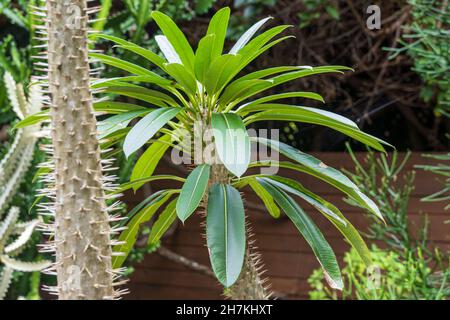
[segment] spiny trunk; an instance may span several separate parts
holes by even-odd
[[[247,245],[242,271],[236,283],[229,288],[226,289],[224,293],[226,297],[235,300],[256,300],[267,299],[271,296],[267,291],[264,285],[265,281],[261,279],[261,271],[259,254],[255,252],[251,238],[251,231],[247,222],[246,231]],[[213,164],[211,167],[209,186],[218,183],[226,184],[230,183],[230,178],[227,170],[222,164]],[[203,203],[207,204],[207,197]],[[207,205],[206,206],[206,212],[207,210]]]
[[[97,138],[96,119],[94,113],[90,88],[87,35],[88,21],[86,0],[47,0],[47,14],[49,87],[52,101],[51,110],[51,130],[54,156],[56,197],[55,202],[55,235],[56,267],[59,299],[110,299],[114,297],[112,268],[111,262],[110,226],[102,183],[103,179],[99,144]]]

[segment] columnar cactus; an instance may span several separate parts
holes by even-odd
[[[112,299],[118,296],[120,292],[114,290],[113,280],[115,273],[111,266],[112,246],[110,221],[115,220],[109,216],[105,192],[107,188],[104,183],[112,179],[103,175],[103,166],[97,133],[97,124],[93,107],[93,97],[90,87],[90,67],[88,57],[88,31],[89,15],[97,11],[87,7],[87,0],[47,0],[44,8],[37,8],[37,15],[44,16],[45,26],[40,27],[41,34],[46,34],[44,47],[48,48],[40,58],[48,58],[48,65],[41,62],[48,74],[40,78],[47,80],[50,96],[51,132],[52,146],[48,148],[52,155],[52,159],[49,164],[53,171],[45,180],[49,187],[41,193],[55,202],[41,205],[46,211],[54,216],[54,225],[48,226],[48,231],[54,234],[54,241],[46,246],[44,250],[56,252],[56,263],[49,271],[56,271],[58,286],[48,289],[62,299]]]
[[[40,126],[39,124],[35,124],[17,130],[13,141],[7,154],[0,160],[0,218],[2,217],[15,193],[18,188],[32,161],[35,147]],[[37,112],[42,108],[42,97],[39,85],[36,85],[30,88],[30,92],[27,99],[25,95],[22,84],[17,84],[9,73],[5,73],[4,80],[11,105],[18,118],[22,120],[27,116]]]
[[[0,300],[4,299],[10,284],[14,270],[24,272],[40,271],[50,266],[50,261],[44,260],[33,262],[26,262],[17,260],[16,258],[23,250],[30,239],[34,230],[38,226],[41,221],[39,218],[25,223],[21,223],[17,221],[19,217],[19,209],[16,207],[12,207],[5,218],[0,224],[0,264],[2,267],[2,271],[0,275]],[[14,240],[11,236],[17,236]]]

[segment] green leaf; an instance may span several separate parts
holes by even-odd
[[[222,53],[227,31],[228,24],[230,15],[230,10],[227,6],[217,11],[211,19],[208,28],[207,35],[215,34],[214,41],[212,48],[212,55],[213,59],[219,57]]]
[[[37,171],[35,173],[33,177],[32,182],[33,183],[37,182],[40,177],[51,172],[52,172],[52,168],[48,167],[39,167]]]
[[[210,165],[205,164],[200,165],[191,172],[188,177],[182,188],[176,207],[177,214],[179,219],[184,223],[191,214],[195,212],[201,201],[207,188],[210,172]]]
[[[119,86],[112,86],[104,88],[102,92],[116,94],[133,98],[150,103],[150,104],[161,107],[165,107],[169,106],[176,107],[177,103],[174,99],[167,95],[159,91],[149,89],[135,85],[131,84]]]
[[[250,61],[255,58],[254,53],[259,51],[272,39],[291,26],[289,25],[279,25],[281,26],[276,26],[265,31],[253,39],[246,45],[240,50],[240,54],[244,57],[244,61]]]
[[[112,133],[103,139],[102,140],[101,145],[101,149],[105,150],[109,148],[113,145],[123,140],[131,129],[130,127],[125,127],[127,128],[120,129]]]
[[[196,77],[200,83],[204,83],[208,69],[210,66],[214,58],[213,53],[213,47],[215,38],[215,34],[211,34],[202,38],[199,43],[197,50],[195,54],[195,60],[194,69]]]
[[[140,157],[137,161],[135,165],[131,174],[130,181],[134,182],[135,181],[143,178],[150,177],[153,173],[158,164],[165,153],[170,146],[171,139],[170,135],[164,135],[156,141],[151,144],[147,149]],[[133,187],[135,191],[141,187],[145,183],[137,184]]]
[[[270,183],[285,191],[295,195],[303,199],[322,213],[331,217],[340,224],[344,226],[347,224],[335,211],[336,207],[328,207],[328,202],[325,202],[324,200],[308,190],[304,187],[300,183],[296,181],[291,179],[278,176],[270,176],[267,178],[259,178],[262,179],[270,179]]]
[[[168,108],[161,108],[153,111],[148,114],[137,123],[132,128],[127,135],[124,142],[123,149],[126,156],[127,157],[144,145],[147,141],[153,137],[163,126],[180,112],[180,109]]]
[[[94,104],[94,110],[98,112],[109,114],[119,114],[128,112],[133,111],[141,111],[148,110],[148,108],[141,106],[133,104],[121,102],[104,101],[100,101],[95,103]]]
[[[118,114],[110,117],[102,121],[98,122],[97,129],[99,133],[99,139],[102,139],[114,132],[123,128],[127,127],[131,120],[141,116],[150,112],[152,110],[143,110],[131,111],[123,113]]]
[[[165,60],[156,54],[133,43],[114,36],[103,34],[92,34],[89,38],[100,38],[104,39],[109,40],[118,44],[123,48],[133,52],[145,58],[163,70],[164,70],[164,66]]]
[[[159,36],[155,36],[155,40],[158,46],[166,59],[168,63],[175,63],[183,65],[182,64],[182,62],[178,54],[172,45],[169,41],[166,36],[158,35]]]
[[[169,41],[172,45],[179,56],[182,62],[189,70],[193,71],[194,59],[194,53],[188,41],[183,33],[177,26],[170,17],[158,11],[153,11],[151,15]]]
[[[104,54],[94,53],[90,53],[90,57],[97,59],[103,63],[109,65],[113,66],[122,70],[129,72],[133,74],[146,76],[146,75],[150,76],[154,75],[154,73],[142,67],[124,60],[106,55]]]
[[[133,188],[135,191],[140,188],[143,184],[154,181],[163,180],[171,180],[183,182],[185,181],[185,179],[174,175],[154,175],[146,177],[145,177],[134,180],[121,184],[118,189],[113,192],[114,194],[121,193],[129,189]]]
[[[157,243],[175,220],[177,216],[176,211],[176,205],[178,197],[169,203],[162,213],[160,215],[153,225],[151,231],[148,241],[148,245],[153,245]]]
[[[243,203],[239,192],[230,185],[214,184],[209,192],[206,223],[207,244],[212,268],[217,278],[225,287],[229,287],[237,280],[242,268],[244,260],[246,239],[245,232],[245,215]]]
[[[381,143],[388,145],[389,144],[379,139],[360,130],[354,122],[346,118],[334,113],[314,108],[295,106],[280,104],[262,104],[242,108],[239,113],[257,112],[255,111],[266,110],[247,117],[245,120],[246,125],[259,121],[273,120],[284,121],[294,121],[315,124],[325,126],[340,132],[377,150],[385,152],[383,145]]]
[[[167,62],[162,58],[153,52],[149,50],[143,48],[139,46],[133,45],[124,45],[120,47],[133,52],[141,56],[152,63],[157,66],[162,70],[165,70],[164,64]]]
[[[308,215],[302,210],[294,200],[283,191],[265,180],[258,179],[261,185],[270,193],[277,203],[283,210],[299,231],[310,246],[322,267],[326,276],[326,278],[330,286],[335,289],[342,290],[343,286],[343,283],[339,267],[334,252],[318,228]]]
[[[213,95],[221,92],[226,85],[239,71],[237,68],[239,65],[241,59],[241,55],[235,55],[227,54],[217,57],[212,63],[207,72],[205,80],[205,88],[209,95]]]
[[[287,82],[311,75],[319,74],[324,73],[342,73],[341,69],[342,70],[347,70],[351,68],[336,66],[332,66],[311,68],[304,66],[296,66],[292,67],[278,67],[257,71],[250,77],[263,77],[277,73],[283,72],[287,70],[287,68],[293,68],[298,71],[290,72],[270,78],[266,78],[267,84],[263,86],[252,88],[244,95],[237,101],[235,103],[242,101],[247,98],[269,89]],[[235,81],[236,82],[250,79],[249,77],[245,76]]]
[[[273,67],[255,71],[247,74],[234,81],[235,82],[246,81],[244,80],[260,79],[275,75],[280,73],[284,73],[294,71],[302,70],[310,68],[311,67],[305,66],[279,66],[277,67]]]
[[[141,224],[146,222],[150,220],[157,210],[171,197],[172,193],[163,193],[154,199],[143,208],[140,212],[135,215],[127,225],[127,229],[123,231],[120,235],[118,240],[124,243],[114,246],[113,251],[117,254],[121,254],[113,256],[112,261],[112,265],[114,269],[121,267],[123,263],[126,259],[134,245],[137,239],[138,232]]]
[[[280,211],[278,207],[275,203],[272,196],[264,189],[256,179],[252,178],[253,179],[250,179],[248,183],[253,190],[263,202],[268,211],[271,216],[275,218],[279,218],[280,214]]]
[[[185,89],[186,93],[193,95],[197,92],[197,83],[195,78],[193,74],[184,66],[180,64],[176,63],[170,63],[165,66],[167,73],[172,77]]]
[[[37,124],[42,122],[43,121],[51,119],[51,117],[48,110],[44,110],[33,114],[26,117],[22,120],[15,124],[13,128],[14,130]]]
[[[95,80],[91,82],[91,88],[101,88],[111,86],[121,86],[128,85],[129,82],[138,82],[154,84],[168,91],[173,90],[173,81],[167,79],[155,74],[151,75],[139,76],[130,76],[110,78]]]
[[[213,113],[211,123],[215,140],[216,151],[220,159],[227,169],[238,177],[245,173],[250,162],[251,154],[251,149],[250,140],[242,119],[238,115],[231,113]]]
[[[371,212],[384,221],[382,216],[378,208],[375,203],[362,193],[359,189],[349,178],[339,171],[325,164],[311,155],[302,152],[290,146],[283,143],[262,138],[257,138],[258,142],[266,145],[290,159],[300,164],[301,166],[290,165],[288,162],[285,167],[304,172],[314,176],[332,185],[345,193],[356,202]],[[284,165],[283,163],[279,163],[280,167]]]
[[[255,100],[245,104],[240,107],[236,110],[236,113],[242,116],[248,115],[245,109],[271,101],[276,100],[290,98],[306,98],[319,101],[324,103],[324,100],[322,96],[316,93],[312,92],[289,92],[287,93],[283,93],[266,96]]]
[[[220,98],[220,105],[227,105],[229,102],[234,104],[238,101],[241,101],[243,96],[245,97],[249,91],[254,90],[258,90],[259,88],[263,88],[271,81],[266,80],[256,79],[252,79],[250,80],[246,80],[232,83],[226,87],[223,93]]]
[[[232,54],[236,54],[250,41],[253,36],[262,26],[264,24],[269,20],[273,18],[272,17],[268,17],[261,20],[256,23],[251,27],[240,37],[236,43],[232,48],[229,53]]]
[[[328,219],[342,234],[357,252],[367,267],[372,264],[370,252],[366,244],[356,229],[344,216],[337,207],[310,191],[296,181],[288,178],[276,176],[269,177],[271,183],[288,192],[297,195],[312,205]]]

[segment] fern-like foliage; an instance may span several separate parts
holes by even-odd
[[[45,260],[34,262],[26,262],[18,260],[16,257],[24,250],[34,231],[41,221],[40,219],[35,219],[25,223],[18,222],[19,214],[19,209],[16,207],[12,207],[9,211],[5,218],[0,224],[0,260],[3,269],[0,278],[0,300],[4,299],[10,284],[14,270],[24,272],[28,272],[39,271],[50,266],[50,262]]]
[[[31,163],[40,128],[38,124],[17,130],[15,137],[8,152],[0,162],[0,218],[7,209],[10,202],[21,182]],[[5,73],[4,79],[7,89],[8,95],[12,108],[16,113],[18,118],[22,120],[29,115],[38,112],[42,106],[42,101],[40,87],[37,85],[31,87],[29,97],[26,98],[22,84],[16,84],[10,73]]]

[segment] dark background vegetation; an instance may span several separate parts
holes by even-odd
[[[249,69],[281,65],[309,65],[313,66],[336,64],[353,67],[356,72],[348,72],[343,76],[324,76],[309,78],[275,89],[282,92],[300,88],[320,93],[326,98],[325,108],[349,117],[358,123],[363,130],[382,138],[394,145],[400,150],[429,151],[442,151],[448,149],[448,141],[445,137],[449,123],[435,112],[437,101],[433,97],[424,103],[423,79],[413,70],[415,62],[406,52],[391,59],[393,48],[401,48],[400,40],[408,30],[408,26],[413,23],[412,6],[405,0],[377,2],[381,9],[381,30],[370,30],[366,26],[366,9],[373,1],[357,0],[325,1],[321,0],[226,0],[201,0],[195,1],[167,0],[152,2],[154,9],[163,10],[177,20],[193,46],[205,32],[210,17],[218,9],[225,6],[231,6],[233,16],[228,37],[230,44],[249,26],[262,17],[270,15],[274,18],[270,24],[289,24],[293,26],[284,33],[296,36],[278,45],[255,62]],[[282,129],[282,140],[304,150],[323,151],[343,151],[345,137],[325,128],[317,128],[313,126],[292,124],[288,126],[271,122],[270,127]],[[126,1],[114,0],[104,28],[106,32],[134,40],[139,43],[154,46],[152,39],[157,30],[155,23],[148,19],[141,29],[137,28]],[[19,48],[29,46],[29,34],[25,28],[20,28],[5,16],[0,16],[0,39],[12,34]],[[14,0],[12,7],[21,8]],[[353,148],[362,148],[358,143]],[[29,67],[24,73],[29,74]]]

